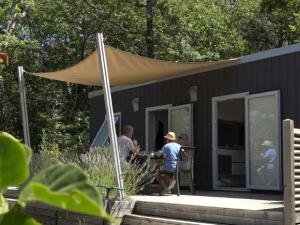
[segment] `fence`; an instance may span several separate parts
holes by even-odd
[[[287,119],[283,121],[283,167],[284,189],[284,225],[294,225],[300,222],[300,129],[294,128],[294,121]]]

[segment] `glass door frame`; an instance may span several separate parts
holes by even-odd
[[[281,132],[281,113],[280,96],[280,92],[281,91],[277,90],[276,91],[272,91],[255,94],[249,95],[245,97],[245,132],[246,140],[245,144],[246,150],[245,148],[246,158],[246,184],[248,189],[265,190],[278,190],[282,190],[282,159]],[[279,178],[276,187],[276,189],[272,186],[272,187],[264,185],[251,185],[250,182],[250,149],[249,145],[250,147],[249,141],[250,143],[249,130],[249,100],[255,98],[263,97],[267,97],[268,96],[275,96],[275,110],[276,108],[277,117],[276,130],[278,131],[277,135],[278,141],[278,155],[277,160],[278,170],[278,174],[275,175],[279,176]]]
[[[212,162],[213,160],[212,165],[213,186],[213,190],[237,190],[237,188],[233,188],[221,187],[218,186],[218,120],[217,122],[218,116],[218,112],[217,103],[220,102],[233,99],[245,99],[245,97],[249,95],[249,92],[241,92],[243,93],[239,93],[221,96],[213,97],[212,100]],[[239,191],[247,191],[247,189],[245,188],[238,188]],[[245,143],[247,138],[245,133]],[[246,159],[248,158],[245,158],[245,161],[247,164]]]
[[[168,105],[163,105],[151,107],[147,107],[145,110],[145,142],[145,148],[146,152],[151,152],[151,150],[149,150],[149,137],[150,119],[150,113],[152,112],[164,110],[168,110],[171,106],[172,108],[172,104],[166,104]]]
[[[193,128],[194,124],[193,117],[193,106],[190,102],[189,104],[174,106],[172,104],[160,105],[161,106],[147,107],[145,110],[145,149],[148,153],[149,151],[149,144],[150,146],[149,137],[149,130],[151,121],[151,112],[159,111],[163,110],[167,110],[168,112],[168,131],[170,127],[170,110],[175,109],[187,108],[188,107],[191,114],[190,119],[191,129],[190,133],[191,131],[190,137],[191,135],[191,140],[189,140],[192,146],[194,143],[194,132]]]

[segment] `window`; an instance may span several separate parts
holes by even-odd
[[[171,107],[169,109],[169,131],[172,131],[176,133],[176,136],[182,135],[186,135],[188,138],[187,142],[188,142],[189,147],[193,145],[193,122],[192,105],[190,104],[186,104],[188,105],[183,105]]]
[[[92,149],[100,147],[104,147],[109,146],[109,132],[107,122],[107,120],[105,119],[95,137],[92,143],[89,148],[90,149]],[[121,113],[115,113],[114,116],[115,124],[117,135],[118,136],[120,135],[121,131]]]
[[[278,90],[273,92],[270,92],[246,96],[246,105],[247,129],[246,131],[248,135],[247,147],[248,167],[248,187],[255,189],[281,190],[281,166],[280,133],[279,96]]]

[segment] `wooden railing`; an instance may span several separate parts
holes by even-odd
[[[300,129],[294,128],[294,121],[287,119],[283,121],[283,167],[284,189],[284,225],[294,225],[300,222]]]

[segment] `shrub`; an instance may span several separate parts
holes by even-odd
[[[72,164],[65,164],[57,163],[41,170],[28,181],[29,173],[29,163],[31,155],[31,149],[21,143],[12,136],[4,132],[0,132],[0,221],[0,225],[16,224],[37,225],[41,224],[25,213],[25,207],[27,203],[38,201],[42,203],[72,211],[100,217],[111,221],[111,217],[107,215],[102,206],[102,202],[99,195],[94,186],[89,184],[87,175],[76,165]],[[4,191],[11,186],[19,186],[25,183],[19,194],[16,204],[10,210],[7,201],[3,196]]]
[[[57,162],[68,163],[73,163],[81,167],[89,177],[89,181],[93,186],[102,185],[110,187],[116,186],[115,167],[111,149],[109,148],[100,148],[84,154],[80,154],[76,152],[65,152],[58,149],[57,145],[51,144],[42,140],[42,144],[39,152],[33,154],[33,158],[31,166],[31,170],[33,174],[37,173],[41,169],[52,164]],[[138,164],[137,162],[121,163],[122,174],[124,183],[125,195],[132,195],[136,194],[152,181],[154,172],[154,167],[149,165],[147,160],[144,164]],[[104,190],[100,188],[96,189],[103,195]],[[115,197],[117,192],[113,192],[111,197]]]

